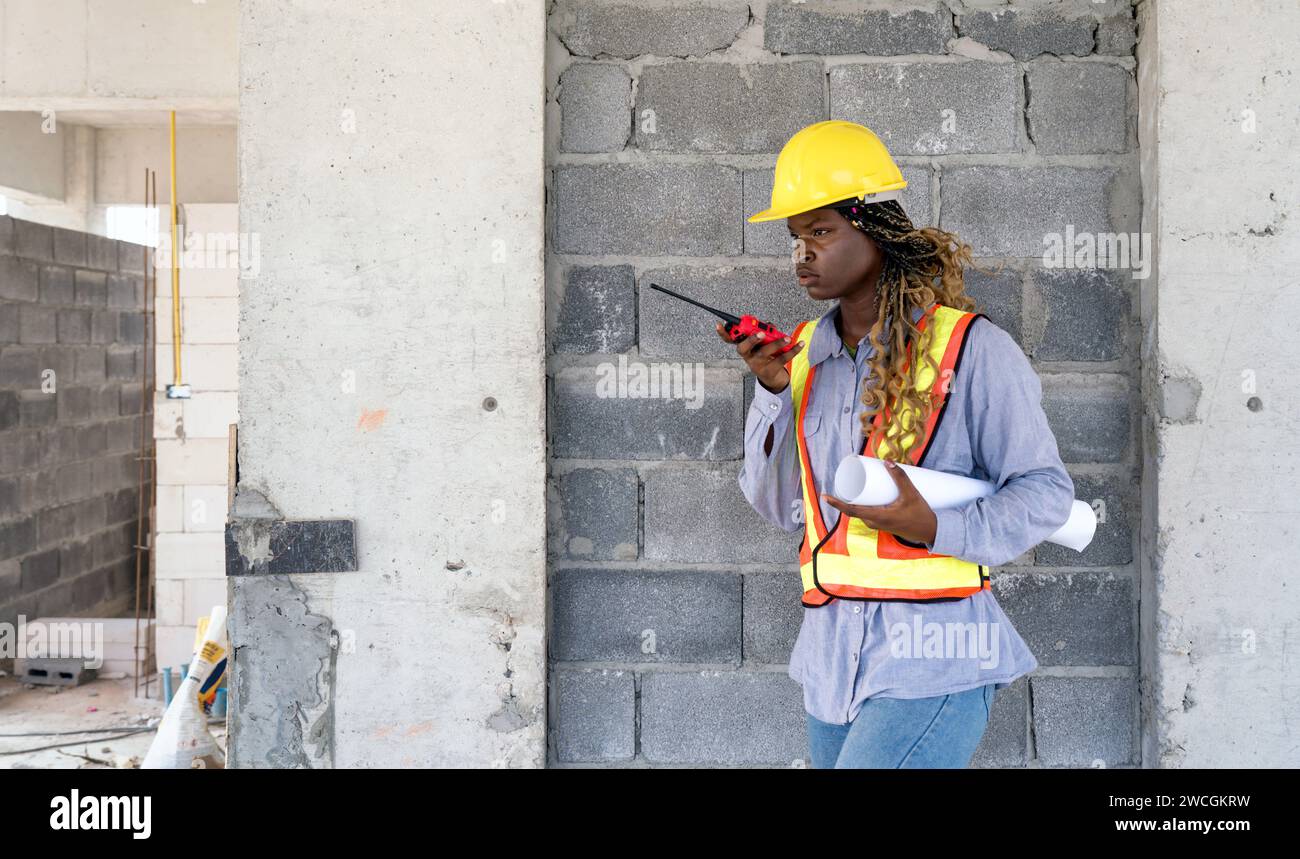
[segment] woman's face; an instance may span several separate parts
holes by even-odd
[[[789,217],[787,223],[793,244],[792,256],[799,284],[806,289],[809,297],[818,300],[843,299],[873,289],[883,263],[882,254],[874,241],[832,208],[823,208]]]

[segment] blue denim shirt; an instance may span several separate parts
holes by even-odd
[[[951,380],[948,405],[925,460],[925,467],[991,481],[998,491],[957,508],[936,511],[937,531],[929,550],[994,567],[1017,558],[1065,524],[1075,493],[1041,405],[1041,382],[1012,336],[984,317],[971,323],[959,369]],[[1001,688],[1038,667],[1036,659],[1003,612],[991,590],[958,601],[924,602],[836,600],[821,608],[807,608],[789,664],[788,675],[803,686],[806,712],[823,722],[850,723],[868,697],[915,698],[943,695],[990,684]],[[852,358],[836,330],[837,303],[819,319],[806,349],[809,361],[818,367],[810,397],[805,439],[819,492],[833,492],[832,477],[841,459],[862,449],[861,390],[874,349],[864,336]],[[751,506],[766,520],[793,533],[801,530],[801,487],[790,387],[775,395],[756,381],[745,430],[745,457],[738,481]],[[819,498],[825,523],[832,528],[841,513]],[[763,451],[769,428],[774,431],[771,455]]]

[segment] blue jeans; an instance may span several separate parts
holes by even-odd
[[[905,699],[876,697],[867,699],[852,722],[847,724],[834,724],[823,722],[806,714],[811,768],[966,768],[979,744],[987,725],[996,690],[993,683],[953,694],[915,699]]]

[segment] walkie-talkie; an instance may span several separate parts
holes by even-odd
[[[755,316],[746,314],[740,317],[718,310],[655,284],[651,283],[650,287],[701,308],[719,317],[726,325],[726,331],[732,342],[738,342],[753,334],[761,332],[764,336],[764,342],[778,341],[788,336],[769,323],[761,321]],[[787,352],[795,346],[793,341],[779,350],[779,353]]]

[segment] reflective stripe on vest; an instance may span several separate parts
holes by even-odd
[[[792,337],[805,346],[786,366],[790,374],[804,506],[805,535],[799,551],[804,606],[824,606],[834,599],[928,601],[961,599],[991,587],[986,567],[955,557],[930,553],[923,545],[899,539],[895,535],[870,528],[863,520],[841,514],[829,533],[822,516],[816,479],[812,470],[805,433],[805,423],[817,369],[808,362],[807,351],[817,320],[801,323]],[[935,302],[916,325],[923,335],[932,329],[926,352],[938,367],[938,373],[925,361],[918,370],[917,389],[930,397],[936,406],[922,428],[921,441],[912,447],[907,462],[922,465],[947,404],[950,381],[957,371],[970,323],[983,314],[965,312]],[[861,455],[877,457],[884,451],[885,420],[893,420],[890,408],[876,415],[870,435],[864,440]],[[919,416],[906,409],[909,419],[903,426],[916,427]],[[916,435],[914,428],[903,436],[905,447]],[[914,358],[910,341],[904,371]],[[935,385],[936,378],[947,383]]]

